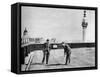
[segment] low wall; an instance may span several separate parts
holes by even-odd
[[[27,55],[28,56],[29,53],[34,51],[37,50],[43,50],[44,48],[44,44],[31,44],[29,45],[28,45],[21,47],[21,53],[20,54],[21,58],[20,61],[21,59],[21,64],[24,64],[24,59]],[[95,43],[68,43],[68,45],[72,48],[76,48],[89,47],[95,47]],[[53,44],[52,42],[51,47],[51,49],[62,49],[63,48],[61,43],[57,43]],[[58,47],[55,48],[52,46],[56,45]]]

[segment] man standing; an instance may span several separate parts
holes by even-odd
[[[43,58],[42,63],[44,63],[46,57],[46,64],[48,64],[48,62],[50,54],[50,47],[49,38],[48,40],[47,38],[46,43],[44,43],[44,47],[43,54]]]
[[[70,63],[71,51],[71,49],[68,44],[67,44],[63,42],[62,44],[64,49],[64,55],[66,56],[66,60],[65,64],[67,65],[69,60],[69,64]]]

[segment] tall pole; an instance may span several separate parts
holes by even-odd
[[[87,24],[85,17],[86,19],[86,10],[84,10],[84,12],[82,24],[82,30],[83,28],[82,35],[82,41],[85,42],[86,31],[87,25],[88,27],[88,22]]]
[[[85,42],[85,28],[83,28],[83,33],[82,31],[83,35],[83,39],[82,37],[83,42]]]

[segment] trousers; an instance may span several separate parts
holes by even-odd
[[[46,51],[43,51],[43,58],[42,62],[43,64],[46,58],[46,64],[48,64],[49,56],[50,54],[48,50],[44,50]]]
[[[70,52],[64,52],[65,57],[66,55],[65,64],[68,64],[68,61],[70,64],[70,60],[71,54]]]

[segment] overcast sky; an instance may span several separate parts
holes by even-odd
[[[83,10],[73,9],[66,9],[50,8],[34,7],[30,7],[22,6],[22,11],[21,17],[22,16],[21,20],[22,18],[21,22],[22,20],[21,27],[22,25],[21,33],[23,37],[23,34],[22,34],[26,26],[26,29],[27,27],[29,37],[43,37],[44,39],[51,38],[56,38],[58,40],[63,41],[67,40],[65,41],[82,41],[82,25],[81,27],[83,16]],[[88,42],[94,42],[95,38],[95,11],[91,10],[87,10],[87,16],[88,26],[86,30],[86,36],[85,41]]]

